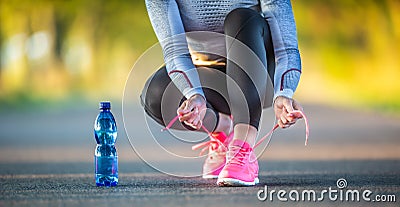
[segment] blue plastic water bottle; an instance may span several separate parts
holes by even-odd
[[[111,106],[110,102],[100,102],[100,112],[95,121],[94,128],[94,134],[97,144],[94,157],[95,161],[95,180],[97,186],[108,186],[106,187],[115,186],[118,184],[118,158],[116,149],[114,145],[117,137],[117,128],[115,120],[113,115],[110,110]]]

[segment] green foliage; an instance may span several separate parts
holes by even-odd
[[[400,83],[396,80],[400,75],[400,52],[400,29],[395,26],[400,24],[400,16],[398,12],[400,8],[400,1],[394,0],[381,1],[369,0],[362,1],[352,0],[330,0],[324,1],[312,0],[292,1],[297,24],[300,48],[302,53],[304,73],[300,89],[300,95],[304,100],[326,102],[333,105],[362,106],[385,111],[400,111],[400,99],[394,94],[400,94]],[[316,89],[324,91],[317,98],[313,93]],[[318,81],[310,77],[321,77]],[[317,88],[314,83],[318,82]]]
[[[126,77],[135,60],[148,48],[157,41],[148,18],[143,0],[84,0],[38,0],[34,1],[22,0],[0,0],[0,30],[1,58],[0,79],[0,102],[15,104],[29,100],[64,100],[77,94],[89,99],[103,97],[120,98]],[[379,110],[400,111],[400,99],[395,96],[400,93],[400,84],[397,79],[400,75],[400,17],[400,1],[396,0],[302,0],[292,2],[297,26],[304,73],[297,93],[299,100],[311,102],[322,102],[354,106],[363,106]],[[50,53],[38,60],[31,60],[26,53],[15,61],[10,63],[6,48],[12,39],[23,40],[23,48],[18,50],[24,52],[29,38],[41,31],[50,36]],[[317,88],[320,92],[318,96],[314,95]]]

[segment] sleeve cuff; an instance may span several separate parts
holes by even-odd
[[[198,94],[202,96],[204,96],[202,97],[206,100],[203,90],[200,88],[187,88],[189,89],[185,89],[183,92],[183,95],[188,99],[194,95]]]
[[[273,100],[275,101],[276,98],[280,96],[281,96],[292,99],[294,93],[292,89],[284,89],[282,90],[281,90],[275,93]]]

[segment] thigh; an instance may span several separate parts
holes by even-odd
[[[207,100],[207,104],[211,107],[216,111],[225,114],[230,115],[229,96],[228,98],[226,79],[227,78],[226,73],[226,66],[200,66],[196,69],[198,69],[200,80]]]
[[[142,106],[143,106],[146,113],[153,119],[160,124],[165,126],[165,122],[167,122],[176,116],[176,110],[179,106],[182,101],[183,97],[181,93],[173,83],[169,77],[166,70],[165,65],[159,69],[147,80],[140,96]]]
[[[275,69],[275,58],[271,33],[268,22],[257,12],[250,9],[240,8],[234,10],[229,13],[225,20],[224,27],[225,25],[225,34],[232,37],[247,46],[254,52],[267,70],[267,74],[262,71],[260,67],[255,67],[251,65],[246,65],[249,67],[241,68],[239,69],[245,70],[247,74],[251,77],[252,81],[259,80],[253,83],[258,86],[262,93],[260,98],[261,98],[263,108],[271,107],[273,95],[273,84]],[[240,74],[235,76],[239,81],[243,79],[244,74]],[[229,67],[236,71],[240,71],[235,67]],[[227,45],[231,44],[232,39],[227,41]],[[232,70],[230,70],[229,75],[231,75]],[[264,90],[260,89],[264,87]]]

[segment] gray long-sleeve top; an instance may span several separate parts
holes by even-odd
[[[290,0],[146,0],[146,5],[151,23],[163,50],[167,71],[173,82],[186,98],[190,98],[192,95],[199,94],[204,96],[198,74],[193,63],[189,49],[195,52],[199,48],[207,48],[207,51],[211,51],[215,54],[225,54],[225,40],[222,38],[190,38],[190,33],[186,34],[184,32],[205,31],[223,33],[223,25],[225,17],[232,10],[238,8],[247,8],[260,5],[261,9],[261,15],[269,22],[274,49],[275,56],[274,99],[278,96],[283,96],[291,98],[297,87],[300,78],[301,68],[301,61],[298,47],[296,27],[294,19]]]

